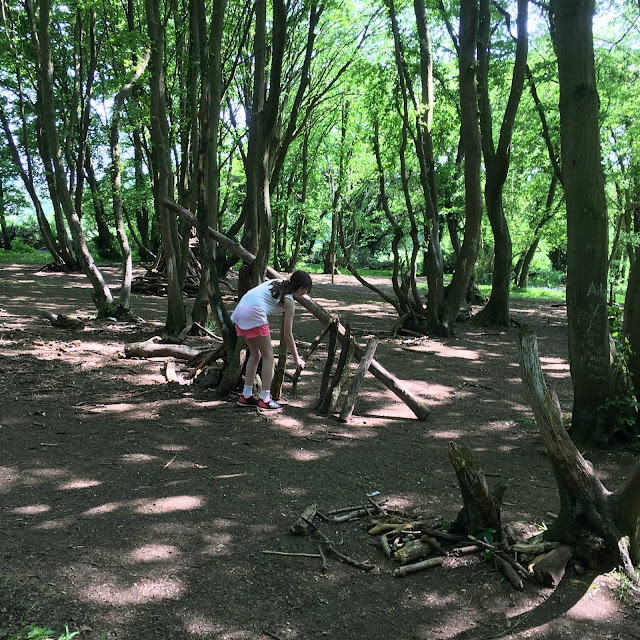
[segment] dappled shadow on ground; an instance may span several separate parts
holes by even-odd
[[[326,572],[315,557],[270,555],[264,551],[317,554],[317,544],[307,537],[289,536],[287,530],[306,505],[316,501],[321,511],[361,503],[372,493],[432,524],[451,521],[460,507],[459,489],[447,455],[447,442],[455,439],[471,445],[491,481],[509,480],[503,518],[529,531],[553,517],[558,502],[553,478],[519,381],[514,334],[463,326],[453,340],[389,339],[385,333],[394,321],[392,310],[346,279],[332,285],[318,277],[313,293],[350,323],[359,341],[370,332],[382,337],[376,357],[433,408],[423,423],[390,392],[368,376],[349,425],[314,412],[325,352],[314,355],[283,413],[262,415],[198,387],[167,384],[161,373],[162,361],[125,359],[122,345],[162,331],[163,300],[136,297],[133,311],[148,321],[140,325],[89,321],[84,332],[70,333],[52,327],[38,316],[41,309],[91,317],[90,291],[82,277],[35,273],[0,267],[0,434],[5,452],[0,465],[0,638],[29,621],[80,630],[82,639],[122,638],[312,639],[329,637],[410,639],[502,637],[553,638],[637,637],[638,600],[621,607],[602,577],[572,573],[555,592],[528,584],[520,594],[501,580],[492,563],[476,556],[447,561],[443,567],[402,579],[390,575],[396,565],[383,557],[359,522],[319,526],[345,555],[377,565],[368,573],[329,558]],[[564,411],[571,410],[563,308],[521,304],[513,313],[539,330],[544,369],[556,384]],[[608,487],[614,489],[633,459],[617,451],[590,456]],[[300,312],[295,335],[310,341],[320,328],[309,314]]]

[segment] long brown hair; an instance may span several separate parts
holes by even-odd
[[[301,270],[297,270],[286,280],[275,280],[270,286],[273,297],[280,301],[282,301],[285,295],[290,294],[301,288],[307,288],[311,290],[312,284],[312,280],[309,273]]]

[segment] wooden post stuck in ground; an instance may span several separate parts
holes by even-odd
[[[378,337],[372,337],[367,344],[357,372],[348,392],[343,406],[339,415],[339,419],[343,422],[348,422],[352,415],[360,388],[364,380],[366,374],[369,369],[370,364],[373,359],[378,343]]]

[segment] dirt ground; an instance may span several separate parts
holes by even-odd
[[[508,481],[502,521],[530,534],[552,519],[559,506],[554,480],[518,375],[515,328],[503,332],[462,324],[454,340],[390,338],[394,310],[347,276],[316,276],[312,297],[350,324],[361,346],[372,333],[381,338],[375,358],[432,408],[423,422],[378,381],[368,375],[349,425],[314,412],[326,351],[316,352],[282,412],[266,415],[235,405],[235,398],[218,399],[205,387],[168,384],[161,370],[166,359],[125,359],[123,345],[162,333],[166,301],[152,297],[134,297],[133,310],[146,322],[132,325],[94,319],[89,284],[83,276],[38,272],[34,266],[2,265],[0,279],[0,638],[10,638],[30,622],[78,632],[82,640],[116,639],[317,640],[324,638],[371,640],[527,638],[640,639],[640,598],[635,591],[624,592],[608,566],[594,572],[572,567],[556,590],[527,582],[519,593],[499,575],[492,560],[476,555],[459,559],[447,558],[443,566],[400,578],[391,575],[398,563],[385,558],[360,521],[317,525],[344,555],[376,566],[367,572],[328,556],[325,572],[318,557],[265,554],[269,551],[317,555],[319,546],[309,537],[288,535],[289,528],[307,505],[316,501],[321,512],[367,502],[368,493],[432,526],[453,521],[462,503],[447,448],[451,440],[470,445],[491,482]],[[544,369],[557,390],[564,412],[571,412],[571,390],[567,360],[565,308],[561,305],[519,300],[513,302],[513,317],[536,330]],[[630,451],[586,452],[608,488],[616,488],[635,460]],[[73,332],[52,327],[40,314],[44,309],[86,319],[86,329]],[[320,331],[319,323],[299,307],[294,329],[297,339],[310,342]],[[188,338],[193,347],[211,346],[205,339]],[[108,281],[117,283],[117,271],[106,270]]]

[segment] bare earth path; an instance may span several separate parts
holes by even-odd
[[[368,573],[330,558],[324,573],[318,559],[263,554],[265,550],[317,554],[317,544],[286,533],[301,511],[313,501],[324,511],[366,501],[366,494],[378,491],[388,504],[422,517],[428,525],[452,521],[461,505],[455,476],[447,455],[447,443],[453,439],[471,445],[491,481],[509,480],[502,519],[529,533],[552,518],[558,504],[554,481],[519,380],[514,329],[503,332],[461,324],[455,340],[389,338],[394,311],[348,277],[315,277],[313,297],[350,324],[361,345],[373,333],[382,338],[375,357],[431,405],[432,414],[419,423],[408,408],[371,377],[367,377],[350,425],[314,413],[325,352],[312,357],[299,385],[299,392],[280,414],[264,416],[235,406],[234,398],[218,400],[206,388],[167,384],[161,370],[164,360],[125,359],[123,345],[162,333],[165,303],[162,298],[136,297],[132,309],[147,322],[138,325],[92,320],[91,294],[84,276],[40,273],[32,266],[0,265],[0,639],[9,638],[29,622],[80,631],[81,640],[117,639],[318,640],[323,638],[373,640],[513,638],[640,639],[640,599],[635,591],[621,602],[616,581],[604,572],[571,569],[556,591],[527,583],[520,593],[503,581],[490,560],[474,556],[401,579],[390,575],[397,564],[383,557],[359,522],[320,526],[345,555],[377,565]],[[535,328],[545,370],[556,388],[565,412],[571,411],[571,392],[566,355],[565,307],[516,300],[512,317]],[[614,489],[635,460],[630,452],[587,452],[608,488]],[[70,332],[55,328],[39,316],[44,309],[86,318],[85,331]],[[295,334],[309,342],[321,329],[313,316],[299,308]],[[204,340],[189,339],[192,346],[205,346]],[[113,283],[118,273],[106,270]]]

